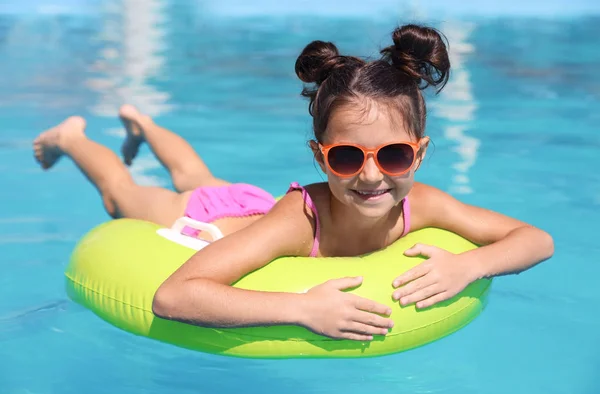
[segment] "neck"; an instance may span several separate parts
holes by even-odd
[[[340,228],[345,229],[352,229],[354,233],[362,237],[360,238],[373,236],[380,239],[383,234],[383,239],[387,238],[386,234],[396,225],[402,212],[402,202],[393,207],[387,214],[381,217],[370,217],[357,214],[356,210],[351,208],[337,200],[331,193],[330,196],[330,208],[332,221]]]

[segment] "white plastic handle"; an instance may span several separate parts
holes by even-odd
[[[198,221],[187,217],[179,217],[170,229],[180,234],[185,226],[191,227],[197,230],[206,231],[211,235],[214,241],[223,238],[223,234],[218,227],[212,224]]]

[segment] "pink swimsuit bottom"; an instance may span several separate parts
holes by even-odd
[[[206,223],[210,223],[221,218],[232,217],[243,217],[258,214],[266,214],[275,204],[275,200],[273,196],[267,192],[253,185],[240,183],[230,185],[201,187],[195,189],[192,193],[185,209],[184,215],[192,219]],[[183,232],[184,234],[196,237],[200,231],[186,227]]]

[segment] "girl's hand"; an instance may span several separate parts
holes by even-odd
[[[405,251],[404,255],[413,257],[421,255],[427,257],[427,260],[396,278],[393,283],[394,288],[399,288],[393,292],[393,300],[400,300],[400,304],[404,306],[415,302],[417,308],[425,308],[450,298],[457,294],[476,278],[472,274],[473,267],[469,265],[467,260],[460,255],[456,255],[434,246],[417,244]]]
[[[390,307],[356,295],[344,292],[341,290],[357,287],[362,283],[362,277],[348,277],[328,281],[312,288],[305,294],[305,326],[315,333],[338,339],[348,339],[360,341],[372,340],[374,335],[384,335],[388,333],[388,329],[393,327],[393,321],[380,315],[388,316],[392,313]]]

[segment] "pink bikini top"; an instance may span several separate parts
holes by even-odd
[[[301,190],[304,202],[311,210],[315,214],[316,226],[315,236],[312,249],[310,253],[309,257],[316,257],[319,249],[320,229],[320,224],[318,214],[315,205],[310,196],[305,189],[305,188],[296,182],[292,182],[287,192],[288,193],[294,190]],[[407,196],[402,200],[403,208],[402,206],[403,212],[404,229],[401,237],[405,236],[409,232],[410,228],[410,207]]]

